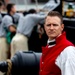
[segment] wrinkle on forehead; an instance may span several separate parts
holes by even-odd
[[[49,23],[55,23],[60,24],[61,22],[60,18],[56,16],[52,16],[51,18],[51,16],[47,16],[46,21],[44,22]]]

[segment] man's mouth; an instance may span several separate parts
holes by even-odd
[[[49,32],[49,34],[54,34],[54,32]]]

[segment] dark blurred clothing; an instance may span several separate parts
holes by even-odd
[[[42,46],[46,46],[48,38],[44,30],[44,33],[41,35],[37,32],[37,26],[35,26],[31,35],[28,42],[29,46],[29,50],[32,50],[36,52],[42,52]],[[41,37],[40,39],[39,34]],[[43,26],[42,27],[43,29]]]
[[[28,42],[29,46],[29,50],[32,50],[36,52],[41,52],[41,39],[39,37],[39,33],[37,31],[37,26],[35,26],[30,37]]]

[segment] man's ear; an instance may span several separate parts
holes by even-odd
[[[64,24],[60,25],[62,26],[62,32],[64,29]]]

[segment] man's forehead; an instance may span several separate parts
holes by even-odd
[[[55,22],[60,23],[60,21],[61,21],[59,17],[55,16],[47,16],[46,18],[46,22]]]

